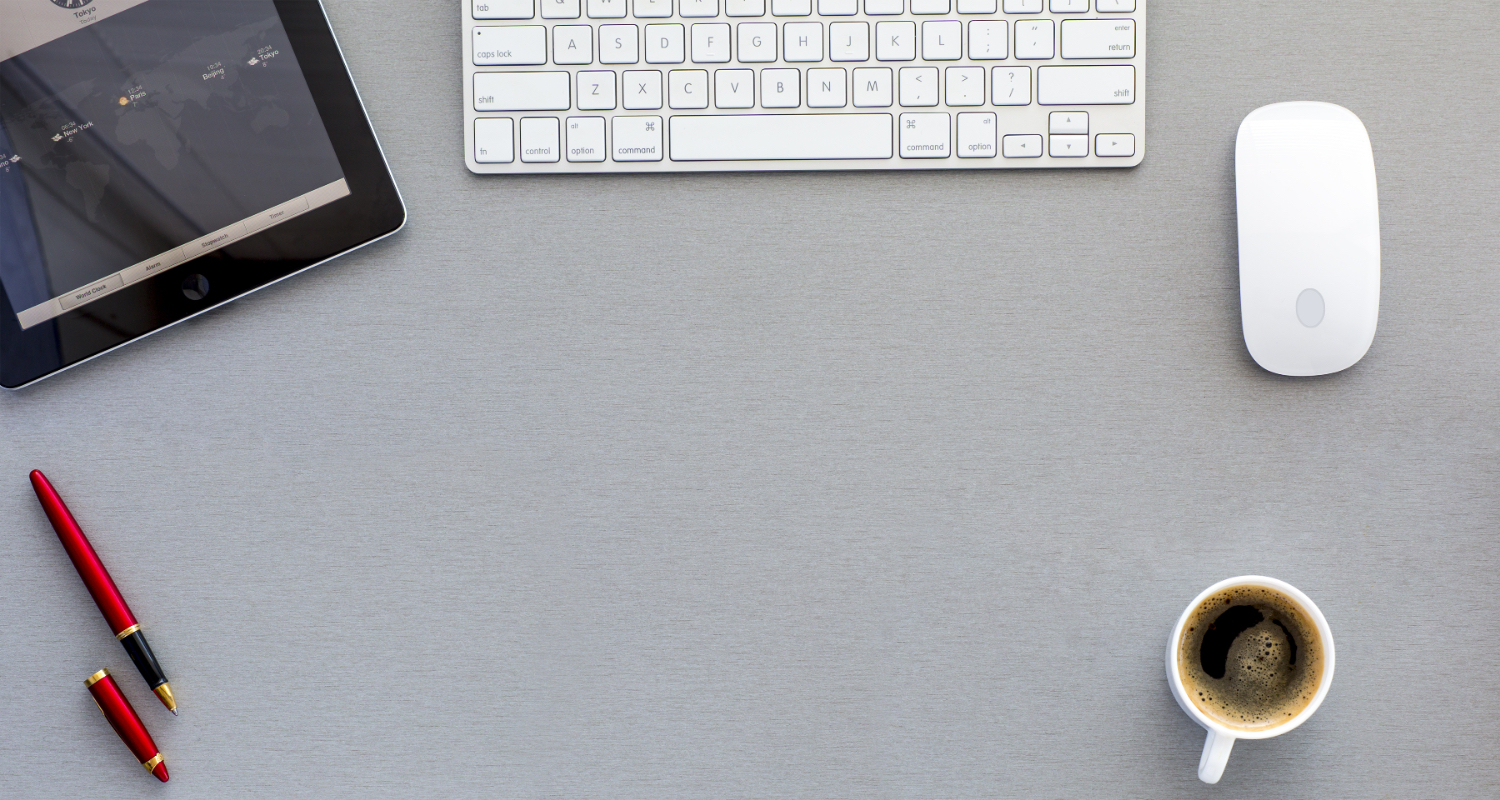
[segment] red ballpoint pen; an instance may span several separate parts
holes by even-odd
[[[167,709],[177,715],[176,704],[165,674],[151,650],[139,625],[102,562],[59,495],[40,471],[33,471],[30,476],[33,487],[52,525],[85,585],[116,637],[122,644],[142,675]]]
[[[107,669],[102,669],[85,680],[85,685],[107,720],[144,768],[162,782],[167,782],[169,778],[164,759],[141,720],[128,700],[120,691]]]

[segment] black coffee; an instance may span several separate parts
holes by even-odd
[[[1179,644],[1178,670],[1185,689],[1196,706],[1213,719],[1233,728],[1253,730],[1275,727],[1296,717],[1315,697],[1323,671],[1323,648],[1314,620],[1294,599],[1276,590],[1258,586],[1238,586],[1221,591],[1203,601],[1190,615]]]

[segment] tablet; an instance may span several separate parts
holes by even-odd
[[[320,3],[316,0],[6,0],[0,14],[0,385],[16,389],[393,233],[405,222],[405,209]]]

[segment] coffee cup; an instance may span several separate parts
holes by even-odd
[[[1220,781],[1235,741],[1266,739],[1285,734],[1301,725],[1320,707],[1331,685],[1335,664],[1334,642],[1324,615],[1305,594],[1285,582],[1261,576],[1243,576],[1222,581],[1206,589],[1190,603],[1172,631],[1165,656],[1170,691],[1183,710],[1208,732],[1198,769],[1199,779],[1211,785]]]

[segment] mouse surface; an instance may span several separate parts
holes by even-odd
[[[1347,109],[1327,103],[1295,102],[1268,106],[1252,112],[1239,127],[1236,161],[1241,299],[1244,337],[1250,353],[1257,363],[1270,372],[1291,376],[1325,375],[1350,368],[1364,356],[1373,342],[1379,315],[1381,257],[1376,175],[1369,135],[1359,118]]]

